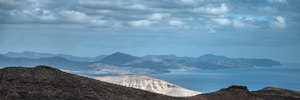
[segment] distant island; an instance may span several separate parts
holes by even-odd
[[[117,75],[137,75],[156,74],[167,73],[173,71],[192,71],[224,69],[239,68],[245,68],[266,67],[270,67],[280,65],[282,64],[280,62],[269,59],[230,58],[223,56],[211,54],[207,54],[197,57],[180,57],[173,55],[151,55],[140,57],[132,56],[132,55],[119,52],[114,53],[110,55],[100,55],[94,58],[88,57],[78,57],[70,55],[61,54],[41,53],[27,51],[20,53],[11,52],[4,54],[0,54],[0,67],[15,66],[32,66],[43,65],[52,66],[61,70],[72,73],[77,74],[89,76],[94,76]]]

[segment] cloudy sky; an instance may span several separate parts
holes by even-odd
[[[285,62],[300,62],[300,0],[0,0],[0,53],[29,51],[58,54],[60,53],[78,56],[87,56],[94,57],[103,54],[110,54],[118,51],[137,56],[160,54],[174,54],[178,56],[189,56],[196,57],[205,54],[214,54],[232,57],[263,58],[269,58]]]

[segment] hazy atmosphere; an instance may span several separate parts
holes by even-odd
[[[299,62],[300,56],[300,0],[150,0],[48,0],[0,0],[0,53],[29,51],[45,53],[64,54],[70,54],[76,56],[80,56],[95,57],[102,54],[111,54],[117,52],[122,52],[137,56],[151,55],[172,54],[179,56],[188,56],[197,57],[204,54],[213,54],[239,58],[243,57],[248,58],[268,58],[284,62]]]

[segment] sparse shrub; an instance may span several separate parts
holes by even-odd
[[[110,92],[112,92],[112,89],[107,87],[106,89]]]

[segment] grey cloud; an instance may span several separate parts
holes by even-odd
[[[0,3],[0,8],[4,10],[7,10],[20,9],[28,8],[29,7],[28,4],[30,2],[18,0],[14,1],[15,0],[1,0]]]
[[[4,24],[21,24],[25,23],[38,24],[64,24],[85,25],[93,27],[136,27],[142,26],[153,27],[157,26],[172,27],[176,27],[181,26],[181,28],[191,29],[200,29],[208,26],[205,30],[214,30],[214,27],[208,27],[214,24],[215,27],[228,28],[228,26],[238,28],[249,27],[247,28],[264,27],[266,28],[271,27],[275,27],[286,28],[288,23],[286,19],[293,19],[299,21],[299,14],[296,9],[299,9],[299,1],[275,0],[268,0],[264,1],[260,0],[243,1],[237,0],[153,0],[149,1],[145,0],[129,0],[125,1],[115,0],[69,0],[59,1],[45,0],[41,1],[33,0],[26,0],[22,1],[16,0],[14,1],[10,0],[6,1],[2,0],[0,3],[0,20],[6,20],[0,23]],[[259,16],[270,16],[276,18],[282,17],[285,22],[279,22],[275,20],[263,21],[256,21],[258,20],[251,21],[241,18],[239,19],[226,16],[228,13],[248,15]],[[208,19],[206,20],[215,23],[203,23],[197,18]]]

